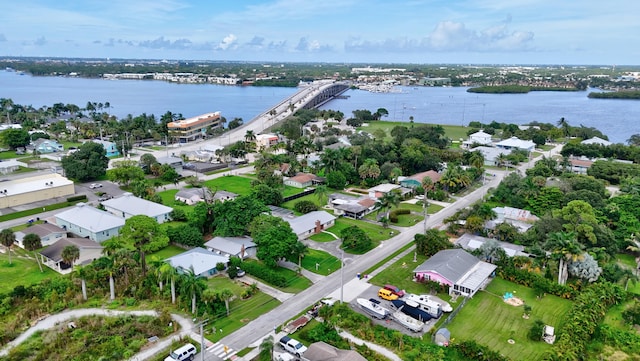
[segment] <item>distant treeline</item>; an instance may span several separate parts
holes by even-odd
[[[589,98],[606,99],[636,99],[634,100],[640,99],[640,90],[634,90],[632,91],[628,91],[606,92],[590,92],[588,95]]]
[[[497,86],[485,86],[470,88],[466,92],[477,93],[504,94],[520,94],[527,93],[531,91],[576,91],[580,89],[574,87],[570,88],[562,87],[537,87],[533,86],[513,85],[499,85]]]

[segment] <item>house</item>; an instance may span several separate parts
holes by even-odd
[[[431,257],[419,266],[414,269],[415,279],[419,281],[434,281],[444,285],[449,286],[449,295],[461,295],[467,297],[471,297],[488,283],[497,266],[479,260],[474,256],[461,249],[449,249],[440,251]]]
[[[427,177],[431,179],[432,184],[438,183],[442,176],[438,172],[433,170],[430,170],[425,172],[415,174],[400,181],[400,186],[408,188],[415,189],[422,186],[423,180]]]
[[[88,238],[99,243],[118,235],[119,231],[124,225],[125,220],[112,214],[83,203],[78,203],[75,207],[55,215],[56,224],[63,229],[78,236]]]
[[[479,152],[483,155],[484,159],[484,166],[498,166],[500,162],[499,161],[501,155],[507,156],[507,155],[511,154],[511,150],[509,149],[498,148],[481,146],[474,148],[470,150],[473,151]]]
[[[222,202],[235,199],[238,195],[234,193],[222,190],[216,191],[214,195],[208,188],[186,188],[188,189],[183,189],[177,192],[175,196],[175,200],[186,203],[188,205],[193,205],[199,202],[207,200],[212,201],[220,201]]]
[[[510,207],[496,207],[492,209],[496,214],[496,219],[492,220],[495,224],[508,223],[512,225],[517,228],[519,232],[523,233],[533,226],[532,224],[540,219],[527,210]]]
[[[59,198],[69,196],[75,194],[74,182],[58,174],[49,173],[40,175],[4,181],[0,183],[0,209],[22,205],[55,198]]]
[[[463,249],[469,251],[473,251],[481,247],[487,241],[491,240],[491,238],[487,238],[467,233],[465,233],[454,242],[454,244],[459,246]],[[509,257],[520,256],[524,256],[529,257],[530,255],[524,251],[524,246],[514,244],[495,240],[505,252]]]
[[[183,166],[184,162],[182,158],[173,156],[170,156],[166,157],[159,157],[155,160],[161,165],[165,165],[165,164],[170,166],[180,175],[183,171]]]
[[[170,220],[170,214],[173,210],[172,208],[137,197],[130,193],[124,193],[121,197],[115,198],[102,202],[105,210],[119,217],[126,219],[136,215],[145,215],[155,219],[158,223],[162,223],[166,221]]]
[[[298,188],[306,188],[314,185],[323,183],[323,179],[313,174],[307,173],[298,173],[296,176],[284,179],[284,184],[287,185]]]
[[[255,142],[256,146],[256,150],[259,151],[271,148],[279,142],[279,138],[276,134],[272,134],[266,133],[268,134],[260,134],[256,135],[256,139]]]
[[[498,148],[512,150],[514,149],[521,150],[528,152],[534,151],[536,143],[528,140],[522,140],[514,136],[508,139],[502,140],[494,145]]]
[[[379,198],[388,193],[394,190],[398,189],[402,186],[399,185],[387,183],[383,183],[383,184],[378,185],[367,190],[370,198]]]
[[[76,246],[79,250],[79,257],[74,263],[74,265],[84,265],[90,263],[94,260],[100,258],[102,254],[103,247],[95,241],[85,238],[74,238],[67,237],[58,240],[41,251],[39,254],[42,263],[60,273],[68,273],[72,271],[71,265],[64,262],[62,256],[63,249],[68,246]]]
[[[355,219],[360,219],[375,210],[376,200],[366,196],[360,197],[351,196],[339,193],[334,193],[328,196],[328,205],[334,210],[334,214]]]
[[[594,161],[586,159],[569,158],[569,162],[571,167],[571,172],[573,173],[586,175],[588,170],[594,162]]]
[[[207,249],[208,250],[214,253],[229,257],[233,256],[243,259],[256,256],[257,246],[250,237],[224,237],[216,236],[204,244]]]
[[[613,143],[598,137],[592,137],[592,138],[581,141],[581,144],[586,144],[588,145],[593,144],[597,144],[603,146],[609,146],[613,144]]]
[[[43,138],[39,138],[32,142],[31,145],[37,154],[44,154],[64,151],[64,146],[56,141],[48,139]]]
[[[302,356],[302,361],[366,361],[366,359],[357,352],[353,350],[347,350],[339,349],[322,341],[319,341],[311,344],[307,349]]]
[[[19,161],[15,159],[8,159],[10,160],[0,161],[0,173],[4,175],[11,173],[17,170],[21,167],[26,168],[27,164]]]
[[[44,223],[42,224],[34,224],[28,227],[23,230],[15,232],[16,242],[20,248],[24,248],[23,239],[28,234],[35,234],[39,236],[41,241],[42,246],[48,246],[52,244],[58,240],[62,238],[67,237],[67,232],[63,229],[53,224],[49,223]]]
[[[95,139],[91,141],[93,142],[102,145],[106,151],[106,156],[109,157],[115,157],[120,156],[119,150],[118,149],[115,143],[98,139]]]
[[[462,147],[466,149],[471,148],[474,144],[486,146],[490,146],[492,143],[492,135],[487,133],[481,130],[468,136],[468,140],[462,142]]]
[[[216,265],[221,262],[226,266],[229,261],[229,257],[217,254],[200,247],[197,247],[167,259],[166,261],[179,271],[183,273],[188,270],[194,273],[195,275],[205,277],[211,276],[217,273]]]
[[[307,238],[312,235],[321,232],[321,231],[329,228],[335,224],[336,217],[325,211],[315,211],[293,218],[282,218],[289,223],[294,233],[301,239]]]

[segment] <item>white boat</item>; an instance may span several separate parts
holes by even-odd
[[[420,295],[410,294],[406,296],[406,300],[410,300],[415,302],[422,306],[426,309],[427,308],[434,308],[436,303],[443,312],[452,312],[452,308],[450,304],[437,297],[429,295]]]
[[[371,301],[363,298],[357,298],[357,302],[363,310],[372,316],[379,319],[383,319],[387,317],[390,313],[390,311]]]
[[[424,322],[418,320],[404,313],[399,309],[390,316],[397,322],[408,329],[414,332],[421,332],[424,326]]]

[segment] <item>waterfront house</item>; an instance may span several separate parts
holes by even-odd
[[[525,151],[530,152],[534,150],[536,145],[534,142],[527,140],[522,140],[517,137],[513,136],[513,137],[501,141],[495,144],[496,147],[501,149],[510,150],[516,149]]]
[[[598,137],[597,137],[593,136],[595,137],[581,141],[581,144],[591,145],[592,144],[596,144],[607,147],[608,146],[612,145],[613,143]]]
[[[466,149],[470,148],[474,145],[478,145],[489,146],[492,144],[492,135],[481,130],[468,136],[468,140],[462,142],[462,147]]]

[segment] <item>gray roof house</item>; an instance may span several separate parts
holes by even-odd
[[[581,141],[581,144],[588,144],[586,145],[593,144],[598,144],[606,147],[612,145],[613,143],[598,137],[592,137],[592,138]]]
[[[52,244],[58,240],[67,236],[67,232],[63,229],[53,224],[49,223],[45,223],[41,224],[35,224],[28,227],[20,231],[15,232],[16,239],[16,243],[22,248],[24,248],[23,239],[28,234],[35,234],[40,237],[42,246],[47,246]]]
[[[314,211],[295,218],[282,218],[289,223],[294,233],[301,239],[307,238],[312,235],[321,232],[321,231],[329,228],[335,224],[336,217],[325,211]]]
[[[136,215],[145,215],[155,219],[158,223],[162,223],[171,219],[169,215],[173,210],[172,208],[134,196],[130,193],[125,193],[120,197],[101,202],[107,211],[115,215],[126,219]]]
[[[320,341],[321,342],[316,342],[310,345],[301,358],[306,361],[367,361],[364,357],[354,350],[345,350],[339,349],[324,342]]]
[[[106,240],[118,235],[119,231],[124,225],[125,220],[112,214],[83,203],[78,203],[75,207],[55,215],[56,224],[63,229],[81,237],[85,237],[100,243]]]
[[[200,247],[197,247],[167,259],[170,264],[180,272],[183,272],[187,270],[193,271],[195,275],[206,277],[211,276],[217,273],[216,266],[219,263],[224,263],[226,267],[230,257],[216,254]]]
[[[101,257],[103,247],[96,242],[86,238],[62,238],[51,245],[40,251],[41,262],[59,273],[68,273],[72,271],[71,265],[64,262],[62,257],[62,253],[65,247],[70,246],[76,246],[79,250],[79,258],[73,263],[77,265],[82,265],[90,263],[94,260]]]
[[[216,236],[203,245],[211,252],[225,256],[235,256],[244,259],[251,257],[255,257],[257,249],[255,244],[250,237],[224,237]]]
[[[484,146],[480,146],[472,149],[469,151],[474,151],[479,152],[483,155],[484,159],[484,166],[498,166],[498,159],[500,154],[509,155],[512,151],[509,149],[497,148]]]
[[[475,250],[481,247],[487,241],[492,239],[471,234],[465,233],[454,242],[457,245],[466,250],[471,251]],[[498,241],[496,241],[509,257],[518,256],[530,256],[529,254],[524,252],[524,246],[514,244],[506,242]]]
[[[497,266],[486,262],[481,261],[474,256],[461,249],[449,249],[440,251],[431,257],[422,264],[414,269],[415,279],[419,282],[428,280],[437,282],[441,284],[449,286],[449,295],[461,295],[467,297],[471,297],[488,283]]]
[[[508,149],[517,149],[526,151],[530,152],[534,150],[536,145],[533,141],[527,140],[522,140],[514,136],[513,137],[506,139],[496,143],[495,145],[497,148]]]
[[[238,195],[234,193],[222,190],[217,190],[214,195],[208,188],[189,188],[187,189],[183,189],[177,192],[175,196],[175,200],[183,202],[189,205],[193,205],[197,203],[205,200],[205,198],[213,201],[218,200],[222,202],[235,199]]]

